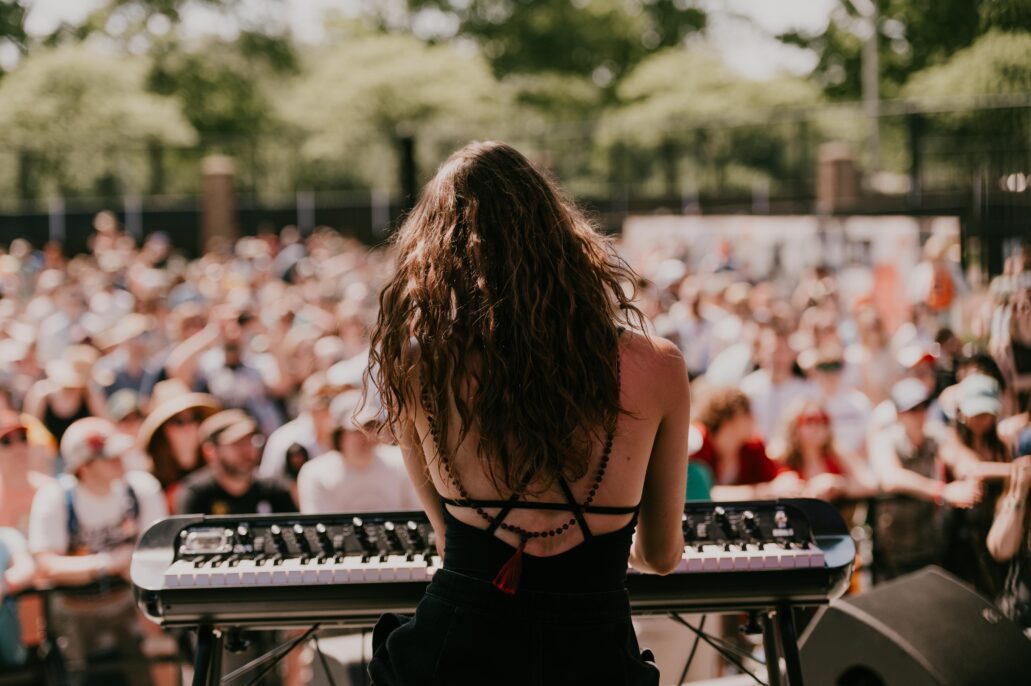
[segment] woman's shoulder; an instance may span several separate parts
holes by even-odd
[[[685,359],[679,348],[672,342],[662,337],[647,335],[634,331],[627,331],[623,334],[621,346],[621,358],[623,373],[621,381],[625,388],[636,389],[663,403],[668,403],[688,394],[688,374]]]
[[[621,353],[624,366],[629,362],[634,368],[650,373],[665,374],[682,369],[686,371],[686,364],[681,350],[671,341],[662,337],[642,333],[632,330],[626,330],[621,337]]]

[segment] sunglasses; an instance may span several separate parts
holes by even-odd
[[[9,446],[19,444],[24,444],[28,442],[28,437],[26,429],[16,429],[0,437],[0,446]]]
[[[828,362],[817,364],[815,367],[817,371],[828,373],[838,372],[842,370],[845,363],[838,361],[833,362]]]
[[[177,415],[169,419],[167,423],[176,426],[183,426],[195,424],[199,424],[203,419],[198,413],[187,414]]]

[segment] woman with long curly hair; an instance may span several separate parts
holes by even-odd
[[[673,343],[622,328],[631,323],[643,330],[642,315],[624,288],[635,280],[632,272],[549,177],[508,144],[472,143],[449,157],[429,183],[395,238],[397,271],[380,296],[380,312],[372,336],[369,371],[435,534],[445,567],[435,575],[412,619],[386,614],[376,627],[370,672],[374,684],[659,684],[656,667],[643,659],[631,623],[625,580],[628,562],[644,572],[669,573],[680,561],[684,544],[681,527],[689,424],[689,389],[685,362]]]

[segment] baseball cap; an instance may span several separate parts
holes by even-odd
[[[919,379],[902,379],[891,388],[891,398],[898,412],[907,412],[926,402],[930,396],[926,387]]]
[[[904,347],[897,352],[897,362],[905,369],[911,369],[925,361],[933,363],[936,361],[937,357],[934,351],[926,346],[918,343],[914,343]]]
[[[66,430],[60,442],[60,452],[65,462],[65,470],[69,473],[73,474],[86,464],[97,458],[108,458],[121,456],[114,445],[109,447],[108,442],[119,433],[114,425],[108,420],[97,417],[88,417],[73,422]]]
[[[1002,404],[999,397],[1000,388],[996,379],[983,374],[970,374],[959,385],[959,393],[958,408],[961,414],[966,417],[972,417],[981,414],[989,414],[997,416],[1002,412]]]
[[[198,436],[201,443],[211,441],[221,445],[232,443],[246,436],[258,433],[258,427],[253,418],[245,411],[238,409],[229,409],[214,414],[203,421],[198,429]]]
[[[336,426],[349,430],[356,431],[370,423],[383,423],[386,418],[384,409],[376,392],[371,389],[363,407],[362,400],[362,390],[348,390],[336,397],[330,405],[330,412]]]

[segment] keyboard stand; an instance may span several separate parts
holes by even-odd
[[[761,612],[761,628],[763,636],[763,644],[767,670],[767,683],[771,686],[804,686],[797,642],[797,635],[792,608],[786,604],[774,608],[769,608]],[[781,669],[781,659],[787,678],[786,682]]]
[[[222,657],[224,645],[224,633],[221,629],[216,631],[211,625],[203,625],[198,628],[197,637],[197,649],[195,659],[192,686],[216,686],[221,683],[222,673]]]

